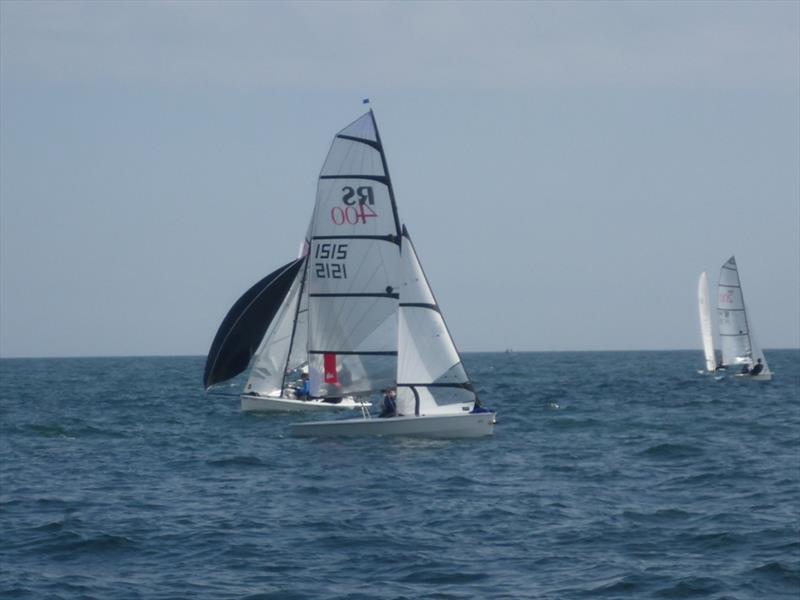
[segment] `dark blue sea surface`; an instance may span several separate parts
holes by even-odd
[[[520,353],[467,354],[464,359],[485,404],[499,410],[495,436],[474,440],[430,441],[397,438],[312,440],[288,437],[288,424],[304,417],[242,415],[235,397],[206,398],[201,388],[203,357],[0,360],[0,598],[304,599],[309,598],[531,598],[554,599],[636,598],[796,599],[800,598],[800,350],[766,351],[775,379],[769,383],[718,381],[695,372],[703,364],[700,352]]]

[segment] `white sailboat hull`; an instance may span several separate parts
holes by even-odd
[[[301,423],[291,424],[291,435],[295,437],[357,437],[380,436],[404,436],[441,439],[483,437],[494,434],[495,417],[494,413],[463,413],[465,414],[416,416],[368,419],[354,419]]]
[[[340,410],[350,410],[364,406],[368,407],[372,404],[368,402],[363,403],[351,398],[343,398],[340,403],[325,402],[321,400],[301,400],[278,397],[257,396],[241,394],[241,412],[306,412]]]
[[[772,381],[772,375],[771,371],[766,373],[761,373],[755,376],[747,374],[736,374],[735,377],[737,380],[746,381]]]

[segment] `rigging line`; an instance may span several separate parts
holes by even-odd
[[[281,391],[282,395],[286,384],[286,373],[288,369],[292,354],[298,319],[300,314],[300,308],[302,304],[303,295],[309,264],[310,262],[306,256],[306,262],[304,266],[301,278],[296,309],[292,327],[291,336],[288,352],[281,379]]]

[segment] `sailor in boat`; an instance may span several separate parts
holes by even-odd
[[[310,388],[309,377],[308,373],[303,372],[301,375],[301,383],[300,387],[295,387],[295,394],[296,398],[302,400],[306,400],[310,399]]]
[[[384,395],[382,405],[382,409],[379,415],[379,418],[388,418],[397,416],[396,401],[396,392],[393,388],[384,390]]]
[[[753,366],[753,367],[749,372],[750,376],[755,376],[759,374],[763,369],[762,359],[761,361],[760,357],[757,361],[757,364]]]
[[[325,397],[321,400],[325,403],[332,404],[337,404],[341,403],[343,398],[348,393],[344,390],[352,384],[352,374],[345,364],[337,372],[337,376],[335,381],[327,385],[325,391]]]

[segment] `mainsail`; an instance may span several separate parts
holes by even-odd
[[[708,300],[709,295],[707,278],[706,272],[702,272],[699,279],[698,286],[698,301],[700,325],[706,368],[707,372],[714,372],[716,368],[716,360],[714,352],[710,311]]]
[[[723,363],[727,365],[754,365],[760,358],[764,367],[762,373],[769,373],[765,357],[755,342],[752,330],[748,321],[737,265],[733,255],[721,268],[718,291],[718,303],[719,329]]]
[[[472,409],[476,402],[476,395],[466,373],[459,355],[422,268],[408,232],[404,226],[401,257],[403,272],[403,283],[400,289],[399,316],[399,335],[397,381],[397,409],[402,414],[415,416],[466,412]]]
[[[400,229],[394,197],[383,149],[371,110],[337,134],[320,173],[316,201],[310,229],[307,284],[308,290],[308,354],[312,396],[337,397],[347,394],[366,394],[395,385],[397,357],[397,320]]]

